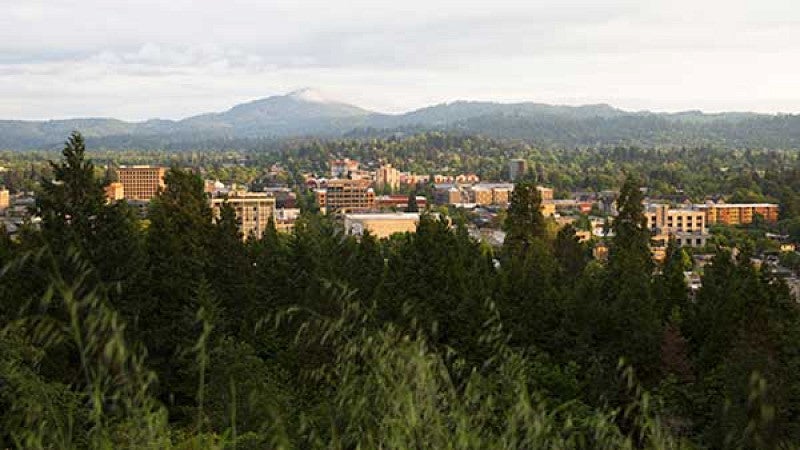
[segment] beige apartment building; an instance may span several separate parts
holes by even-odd
[[[262,236],[268,225],[270,218],[274,216],[275,207],[276,201],[274,197],[270,196],[267,193],[259,192],[232,191],[225,197],[215,197],[210,200],[213,213],[215,220],[219,218],[222,206],[226,203],[232,206],[236,214],[240,231],[244,240],[252,236],[259,238]]]
[[[677,244],[682,247],[703,247],[707,245],[710,235],[707,231],[707,220],[705,212],[697,209],[681,208],[674,209],[664,204],[650,204],[645,207],[646,226],[653,236],[651,243],[651,250],[655,261],[660,262],[665,258],[667,245],[670,239],[674,239]]]
[[[328,180],[326,186],[315,190],[315,196],[317,205],[323,212],[365,210],[372,209],[375,207],[375,194],[370,181],[361,179],[356,180],[342,179],[336,179],[332,180]]]
[[[376,186],[381,189],[388,187],[393,191],[398,190],[400,185],[400,172],[390,164],[381,165],[376,172]]]
[[[166,173],[166,169],[162,167],[142,166],[124,166],[117,169],[118,180],[122,184],[124,197],[127,200],[136,200],[149,201],[165,186],[164,181],[164,177]]]
[[[667,205],[655,204],[647,206],[646,210],[647,228],[652,232],[656,232],[660,230],[666,232],[686,232],[703,231],[707,228],[706,216],[705,212],[693,209],[672,209]]]

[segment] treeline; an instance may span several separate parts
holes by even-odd
[[[92,157],[100,164],[154,164],[193,167],[229,182],[263,184],[268,181],[267,169],[276,162],[287,170],[289,184],[302,184],[301,173],[310,172],[323,176],[328,173],[328,160],[335,157],[350,157],[365,163],[387,162],[402,170],[424,175],[435,173],[450,175],[472,172],[487,180],[507,179],[507,161],[512,158],[526,158],[539,182],[556,188],[557,194],[565,195],[570,191],[618,189],[627,173],[637,173],[650,194],[661,195],[684,194],[698,202],[708,195],[723,195],[737,199],[793,203],[788,194],[768,183],[768,179],[793,180],[800,167],[797,152],[792,150],[730,149],[709,145],[655,147],[613,146],[548,148],[533,145],[530,141],[431,132],[401,137],[353,139],[304,139],[232,141],[177,150],[170,149],[113,151],[109,150],[93,150]],[[56,152],[2,152],[0,163],[11,170],[0,174],[0,182],[15,188],[29,187],[39,175],[50,175],[46,160],[58,157]]]
[[[507,219],[505,247],[496,252],[473,241],[464,228],[424,215],[416,232],[381,241],[343,235],[341,228],[325,216],[305,215],[291,235],[278,234],[272,226],[261,238],[242,241],[231,207],[213,221],[200,177],[180,169],[169,170],[166,189],[151,203],[147,222],[140,222],[124,203],[107,204],[80,135],[73,135],[52,170],[55,181],[43,180],[36,206],[42,228],[25,230],[17,241],[0,241],[0,447],[45,448],[787,448],[800,440],[800,323],[797,306],[785,284],[750,266],[748,253],[721,249],[705,271],[702,288],[691,301],[683,277],[688,257],[673,244],[663,268],[652,265],[637,181],[631,176],[622,187],[608,262],[595,262],[568,226],[551,238],[538,207],[541,200],[532,180],[518,183]]]

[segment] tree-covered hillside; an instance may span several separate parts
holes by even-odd
[[[562,148],[611,147],[621,145],[635,145],[649,147],[678,147],[686,145],[714,145],[724,148],[800,149],[800,115],[763,115],[751,113],[704,114],[697,111],[677,113],[626,112],[606,105],[564,106],[529,103],[510,104],[462,101],[432,106],[397,115],[376,113],[343,103],[327,100],[311,91],[299,91],[282,96],[274,96],[238,105],[224,112],[200,114],[180,120],[150,120],[142,122],[128,122],[103,118],[45,121],[0,121],[0,149],[10,150],[31,149],[57,149],[63,136],[73,130],[81,130],[95,147],[115,149],[138,148],[192,147],[213,140],[218,148],[231,140],[300,137],[379,137],[435,131],[511,139],[524,139],[540,147]]]

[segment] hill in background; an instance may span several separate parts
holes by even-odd
[[[377,113],[328,98],[314,90],[305,89],[280,96],[274,96],[238,105],[224,112],[201,114],[177,121],[156,119],[140,122],[129,122],[108,118],[96,118],[43,121],[0,121],[0,149],[58,148],[69,131],[79,130],[95,145],[108,148],[157,148],[179,143],[190,146],[193,142],[309,136],[322,137],[367,137],[434,130],[528,140],[538,145],[562,147],[628,145],[653,146],[691,146],[711,144],[731,148],[800,148],[800,116],[745,113],[706,114],[699,111],[672,113],[629,112],[604,104],[573,107],[526,102],[509,104],[490,102],[460,101],[436,105],[397,115]]]

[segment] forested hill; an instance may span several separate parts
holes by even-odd
[[[623,145],[635,145],[647,147],[678,147],[710,144],[725,148],[800,148],[800,115],[767,115],[751,113],[706,114],[696,111],[676,113],[628,112],[606,105],[558,106],[527,102],[511,104],[462,101],[437,105],[397,115],[376,113],[344,103],[330,100],[313,90],[302,90],[281,96],[275,96],[235,106],[226,112],[202,114],[177,121],[155,119],[142,122],[130,122],[102,118],[47,121],[0,121],[0,149],[26,149],[59,148],[64,135],[73,130],[80,130],[95,147],[116,148],[144,148],[189,147],[196,143],[305,136],[322,137],[372,137],[424,131],[440,131],[527,140],[538,146],[555,147],[597,147]]]

